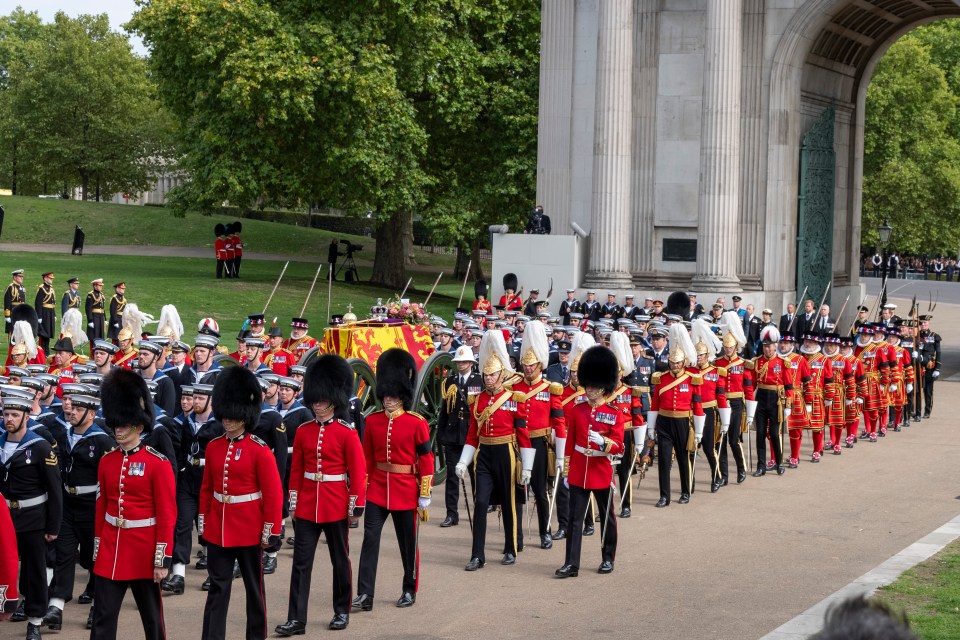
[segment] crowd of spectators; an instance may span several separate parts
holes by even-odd
[[[905,255],[892,251],[887,254],[887,277],[892,278],[913,278],[946,281],[960,281],[960,265],[955,257],[928,255]],[[883,254],[866,252],[862,255],[861,266],[861,276],[883,277]]]

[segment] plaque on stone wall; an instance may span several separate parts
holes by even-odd
[[[697,239],[691,239],[663,238],[662,255],[664,261],[685,262],[696,262],[697,246]]]

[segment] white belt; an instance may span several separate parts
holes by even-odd
[[[68,494],[73,495],[83,495],[87,494],[96,493],[99,487],[100,486],[96,485],[70,486],[65,486]]]
[[[106,522],[121,529],[145,528],[156,525],[157,521],[156,517],[137,520],[130,520],[120,517],[116,517],[109,514],[105,514],[105,518]]]
[[[239,495],[224,495],[214,491],[214,498],[219,502],[225,504],[229,504],[251,502],[262,498],[262,492],[257,492],[249,494]]]
[[[328,474],[319,474],[312,472],[304,472],[304,478],[310,480],[317,482],[328,482],[343,481],[347,479],[347,474],[338,474],[334,475]]]
[[[579,445],[575,445],[574,449],[578,452],[582,454],[587,457],[604,456],[609,456],[602,451],[585,448]]]
[[[10,509],[22,509],[40,505],[48,501],[48,493],[41,494],[43,495],[32,498],[21,500],[5,500]]]
[[[205,458],[201,458],[192,456],[193,455],[187,455],[187,462],[193,466],[198,466],[202,467],[205,466]]]

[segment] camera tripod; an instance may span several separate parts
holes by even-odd
[[[345,259],[341,262],[340,262],[334,275],[335,281],[342,271],[345,271],[345,282],[359,282],[357,267],[354,260],[353,251],[348,249],[345,254]]]

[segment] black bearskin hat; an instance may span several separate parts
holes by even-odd
[[[212,395],[212,407],[214,416],[220,421],[227,419],[242,421],[246,429],[251,430],[257,426],[262,408],[262,394],[256,375],[244,367],[231,367],[221,371],[215,382]]]
[[[686,321],[690,320],[690,308],[691,302],[690,297],[684,292],[678,291],[670,294],[662,313],[669,315],[677,315]]]
[[[518,278],[516,274],[512,273],[508,273],[504,275],[502,280],[504,289],[505,291],[509,289],[515,292],[518,290]]]
[[[596,345],[586,350],[581,357],[577,371],[579,384],[584,387],[597,387],[602,389],[605,395],[612,393],[620,383],[619,368],[619,363],[615,354],[608,348],[600,345]]]
[[[19,321],[25,321],[29,323],[31,327],[33,335],[36,336],[38,332],[38,319],[37,314],[33,307],[28,304],[20,304],[13,308],[10,316],[12,325],[15,325]]]
[[[486,281],[482,279],[475,281],[474,291],[476,300],[481,296],[488,297],[488,286]]]
[[[417,374],[416,363],[412,355],[403,349],[392,348],[383,352],[377,360],[376,373],[376,397],[381,401],[388,396],[400,398],[405,410],[411,410],[413,403],[414,390]]]
[[[217,223],[214,230],[217,237],[225,235],[225,226],[221,223]]]
[[[224,232],[226,235],[230,235],[233,231],[232,224],[228,223],[224,226]]]
[[[240,221],[236,221],[232,224],[232,228],[233,232],[238,233],[242,231],[242,225]]]
[[[314,404],[325,401],[330,402],[335,408],[335,415],[339,418],[350,421],[350,401],[353,394],[354,372],[345,359],[340,356],[332,354],[324,354],[312,362],[308,367],[304,377],[303,386],[303,392],[304,404],[312,410]]]
[[[145,381],[141,376],[127,369],[117,367],[104,377],[100,387],[101,409],[105,423],[112,430],[124,425],[143,425],[143,433],[151,433],[154,423],[154,404]]]

